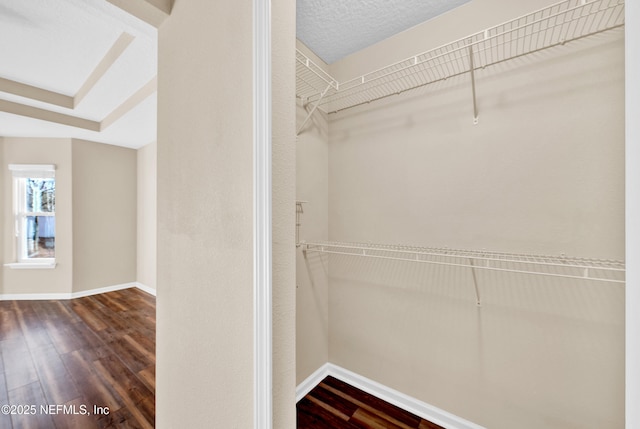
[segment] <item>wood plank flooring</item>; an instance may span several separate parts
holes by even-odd
[[[58,429],[153,428],[155,420],[155,298],[137,289],[132,288],[73,300],[49,301],[0,301],[0,406],[11,405],[11,414],[0,413],[0,429]],[[443,429],[438,426],[379,399],[332,377],[328,377],[297,404],[297,428],[302,429],[351,429],[355,428],[384,429]]]
[[[155,297],[134,288],[71,300],[49,301],[0,301],[0,406],[11,405],[10,415],[0,411],[0,428],[14,429],[31,428],[38,429],[153,428],[155,420]]]
[[[304,429],[413,429],[444,429],[440,426],[432,423],[345,383],[330,376],[325,379],[302,399],[297,403],[297,429]]]

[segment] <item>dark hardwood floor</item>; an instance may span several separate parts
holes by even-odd
[[[133,288],[73,300],[51,301],[0,301],[0,407],[5,406],[0,411],[0,428],[14,429],[31,428],[38,429],[153,428],[155,420],[155,297]]]
[[[412,414],[330,376],[325,379],[302,399],[297,403],[297,425],[298,429],[396,429],[443,429],[442,427]]]
[[[0,301],[0,429],[34,429],[153,428],[155,420],[155,297],[133,288],[72,300],[50,301]],[[297,428],[302,429],[348,429],[359,428],[382,429],[443,429],[438,426],[379,399],[332,377],[328,377],[297,404]]]

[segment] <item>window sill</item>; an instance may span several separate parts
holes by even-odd
[[[20,262],[4,264],[4,266],[13,269],[54,269],[57,264],[55,261],[49,261],[45,262]]]

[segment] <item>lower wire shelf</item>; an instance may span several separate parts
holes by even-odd
[[[478,250],[465,250],[445,248],[435,248],[362,243],[325,242],[300,242],[305,253],[321,253],[413,262],[437,265],[464,267],[474,269],[576,279],[619,284],[625,284],[625,266],[624,261],[568,257],[564,255],[556,256],[524,254]]]

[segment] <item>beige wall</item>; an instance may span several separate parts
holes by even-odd
[[[12,237],[13,224],[12,205],[12,179],[7,165],[13,163],[36,164],[56,164],[56,268],[52,270],[46,269],[11,269],[3,266],[3,281],[2,294],[66,294],[134,282],[136,278],[136,151],[92,142],[66,139],[22,138],[6,138],[2,144],[3,167],[4,237]],[[3,242],[4,263],[13,262],[14,242],[6,238]]]
[[[408,94],[330,116],[329,185],[329,235],[332,240],[407,244],[624,259],[624,124],[623,47],[622,32],[616,31],[481,71],[476,75],[480,123],[472,126],[471,92],[468,75]],[[624,287],[515,275],[477,272],[483,307],[475,307],[471,274],[465,270],[332,256],[330,263],[329,322],[329,361],[489,428],[579,428],[624,427]],[[329,71],[344,79],[397,59],[391,56],[424,50],[423,35],[443,33],[448,37],[461,28],[467,33],[481,28],[454,23],[478,22],[483,26],[497,24],[481,10],[503,13],[492,1],[476,0],[437,19],[336,64]],[[533,7],[525,2],[499,3],[507,8]]]
[[[152,289],[156,289],[156,285],[157,221],[157,143],[153,142],[137,150],[137,281],[143,285]]]
[[[329,331],[328,286],[328,272],[327,259],[317,254],[304,254],[301,247],[296,252],[296,290],[297,294],[296,307],[296,380],[298,385],[320,367],[329,361],[328,339]],[[302,206],[304,211],[300,217],[300,240],[313,241],[328,241],[328,210],[329,184],[328,171],[329,139],[328,118],[322,111],[317,110],[297,138],[296,195],[297,200],[309,201]],[[307,116],[307,112],[298,100],[296,113],[298,128]],[[311,56],[313,61],[322,66],[327,67],[320,59],[316,57],[302,44],[298,42],[298,49]]]
[[[252,4],[248,2],[198,0],[175,3],[171,15],[159,30],[158,133],[158,264],[157,427],[251,427],[253,423],[253,172]],[[295,164],[293,93],[294,8],[291,1],[273,7],[273,175],[273,229],[274,427],[291,428],[295,426],[294,299],[293,233]],[[175,413],[180,409],[191,410],[187,413]]]
[[[296,175],[295,107],[291,101],[295,99],[295,12],[296,4],[294,0],[273,2],[271,3],[272,85],[272,224],[273,334],[273,428],[294,429],[296,425],[295,393],[296,379],[296,310],[295,219]]]
[[[15,244],[12,238],[14,229],[12,190],[13,182],[11,173],[8,168],[8,164],[56,164],[56,259],[57,265],[55,269],[13,269],[3,266],[3,279],[0,294],[22,294],[39,293],[44,294],[71,293],[72,289],[73,264],[72,245],[72,176],[71,139],[21,138],[5,137],[2,144],[3,210],[3,234],[5,238],[2,245],[4,254],[3,263],[14,262]]]
[[[175,3],[171,15],[159,30],[158,99],[158,190],[157,408],[157,427],[251,427],[253,403],[252,216],[252,13],[250,2],[196,0]]]
[[[588,41],[573,46],[585,48],[565,53],[561,50],[546,54],[541,61],[514,62],[511,68],[502,65],[477,72],[479,124],[473,126],[470,87],[467,76],[419,91],[415,95],[378,102],[369,109],[355,109],[331,117],[330,130],[330,231],[332,238],[351,241],[373,236],[382,241],[466,248],[502,249],[506,251],[572,255],[583,257],[624,259],[623,80],[623,46],[621,38],[605,40],[620,34],[603,34],[601,46],[587,46]]]
[[[136,281],[136,213],[137,201],[136,178],[136,150],[73,139],[72,143],[73,177],[73,292],[83,291],[134,282]]]

